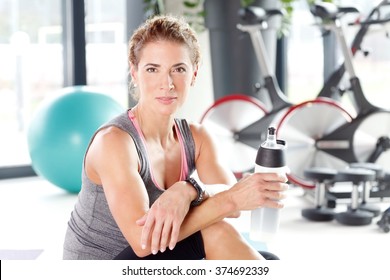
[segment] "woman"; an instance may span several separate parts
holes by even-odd
[[[224,217],[238,217],[240,210],[250,210],[260,207],[282,207],[282,203],[274,201],[283,197],[283,192],[287,187],[285,177],[275,174],[251,174],[237,182],[232,174],[219,162],[216,146],[207,130],[199,124],[189,124],[184,120],[175,119],[175,115],[186,99],[190,88],[195,82],[200,60],[199,46],[194,31],[181,19],[170,16],[157,16],[147,21],[134,32],[129,44],[129,63],[132,82],[138,96],[138,104],[99,129],[92,139],[85,156],[83,170],[83,185],[69,223],[64,246],[64,259],[263,259],[262,255],[248,245],[233,226],[224,221]],[[199,180],[189,177],[196,170]],[[217,188],[221,190],[215,193],[203,191]]]

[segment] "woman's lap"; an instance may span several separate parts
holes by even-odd
[[[178,242],[173,250],[167,249],[164,253],[159,252],[155,255],[151,254],[143,258],[138,257],[134,252],[130,246],[124,249],[119,255],[114,258],[116,260],[199,260],[205,258],[205,254],[203,240],[201,232],[199,231],[179,242]]]

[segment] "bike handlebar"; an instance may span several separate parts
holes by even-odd
[[[278,9],[274,9],[266,10],[260,7],[250,6],[249,7],[241,8],[238,13],[241,19],[247,23],[251,24],[256,23],[261,23],[265,21],[271,17],[278,15],[282,15],[286,14],[282,10]]]
[[[390,21],[390,13],[386,18],[382,19],[372,20],[367,20],[355,22],[348,24],[351,25],[367,25],[378,24],[382,24],[386,23]]]

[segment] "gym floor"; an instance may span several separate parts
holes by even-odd
[[[313,206],[302,189],[297,187],[291,187],[287,194],[285,202],[285,207],[282,211],[279,234],[271,243],[267,244],[268,250],[276,254],[283,260],[300,261],[309,263],[314,261],[319,262],[323,261],[342,262],[350,263],[354,260],[359,261],[366,259],[367,263],[372,264],[377,260],[388,258],[390,243],[390,233],[386,234],[375,224],[379,217],[374,219],[371,225],[354,227],[342,225],[335,221],[329,222],[310,222],[301,217],[301,208]],[[0,181],[0,219],[1,223],[0,240],[0,250],[44,250],[38,257],[39,260],[62,260],[62,246],[68,219],[77,197],[64,191],[37,177]],[[249,212],[244,212],[241,217],[232,221],[243,233],[249,230]],[[384,210],[390,206],[390,200],[386,199],[376,203]],[[347,202],[337,204],[336,212],[346,210]]]

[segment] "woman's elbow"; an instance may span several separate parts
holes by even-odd
[[[151,253],[150,249],[146,248],[144,249],[139,245],[137,246],[131,246],[131,248],[132,248],[135,255],[140,258],[143,258],[151,254]]]

